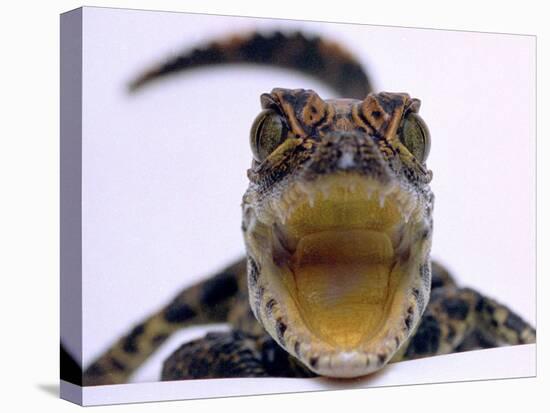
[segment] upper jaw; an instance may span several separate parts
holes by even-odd
[[[253,303],[257,317],[272,336],[286,349],[318,374],[336,377],[355,377],[370,373],[385,364],[406,340],[423,310],[412,297],[411,291],[422,289],[416,268],[427,259],[429,243],[415,244],[416,234],[424,226],[421,200],[411,189],[394,179],[384,184],[356,173],[340,171],[307,184],[295,183],[262,207],[247,239],[250,253],[261,262],[263,289],[270,291],[272,300],[269,308]],[[282,322],[286,326],[282,335],[279,327]]]

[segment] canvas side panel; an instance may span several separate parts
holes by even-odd
[[[81,8],[61,14],[60,25],[60,180],[60,320],[61,344],[60,371],[61,385],[61,397],[81,405],[82,397],[80,387],[82,380],[81,366],[82,362],[82,209],[82,65],[82,45],[83,13]]]

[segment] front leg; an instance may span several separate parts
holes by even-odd
[[[453,285],[447,288],[440,288],[433,290],[429,305],[414,336],[413,335],[402,359],[412,359],[442,354],[508,345],[535,343],[535,330],[509,308],[471,289],[465,288],[458,288]]]
[[[272,339],[266,335],[257,336],[244,333],[238,330],[225,333],[209,333],[204,338],[192,341],[183,345],[170,356],[164,363],[162,371],[162,380],[174,380],[239,377],[310,377],[314,375],[285,351]]]

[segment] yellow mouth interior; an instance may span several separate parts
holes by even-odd
[[[278,259],[279,265],[285,265],[290,271],[284,272],[284,282],[300,313],[301,318],[310,331],[324,342],[341,349],[352,349],[376,336],[384,326],[390,314],[395,290],[402,277],[401,271],[394,269],[400,253],[397,248],[403,236],[403,210],[397,199],[391,195],[383,199],[382,193],[333,185],[302,202],[295,202],[283,228],[278,230],[278,236],[286,252],[285,259]]]
[[[299,243],[291,265],[295,280],[297,299],[304,319],[311,329],[324,339],[342,347],[354,347],[370,333],[374,332],[382,320],[384,313],[384,305],[388,298],[389,280],[394,253],[390,239],[383,233],[366,230],[352,230],[350,231],[326,231],[305,236]]]

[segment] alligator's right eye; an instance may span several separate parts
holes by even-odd
[[[271,109],[266,109],[257,116],[251,128],[250,141],[252,152],[255,159],[259,162],[261,162],[283,142],[287,133],[286,127],[280,115],[275,111]]]

